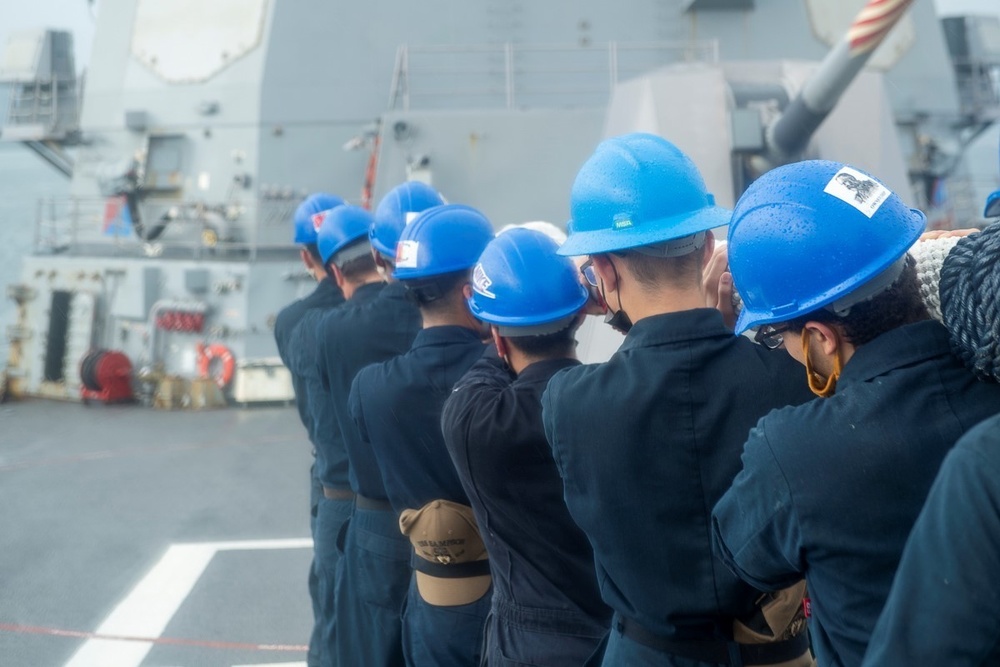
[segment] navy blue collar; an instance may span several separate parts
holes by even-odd
[[[620,349],[624,350],[723,336],[734,336],[733,332],[726,328],[721,313],[713,308],[700,308],[689,310],[650,316],[637,321],[627,335]]]
[[[850,360],[845,364],[838,383],[863,382],[868,381],[895,369],[911,365],[950,353],[947,329],[940,322],[928,320],[896,328],[857,348]]]
[[[406,297],[407,289],[403,283],[397,281],[386,284],[381,293],[381,297],[387,299],[405,299]]]
[[[474,342],[482,343],[479,333],[471,329],[455,325],[444,325],[421,329],[416,336],[411,349],[415,349],[423,347],[462,344],[470,344]]]
[[[349,301],[353,302],[362,303],[373,299],[386,287],[386,283],[379,281],[367,283],[356,288]]]
[[[555,373],[564,368],[580,365],[579,360],[568,358],[558,358],[536,361],[525,368],[517,376],[515,380],[515,384],[536,382],[541,381],[547,382]]]
[[[315,291],[318,293],[327,293],[331,292],[338,293],[341,291],[334,280],[328,276],[320,280]]]

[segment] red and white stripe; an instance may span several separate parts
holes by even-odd
[[[851,57],[874,50],[878,46],[908,8],[914,0],[870,0],[857,16],[847,33]]]

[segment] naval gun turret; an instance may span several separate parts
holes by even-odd
[[[853,163],[880,175],[890,187],[912,201],[912,191],[893,115],[880,73],[864,71],[864,65],[908,10],[913,0],[869,0],[819,65],[801,61],[727,61],[666,67],[618,85],[612,98],[605,126],[605,136],[631,131],[650,131],[668,138],[689,153],[702,170],[711,191],[722,205],[732,206],[748,184],[772,167],[805,157],[819,157]]]
[[[909,7],[913,0],[870,0],[856,17],[843,37],[829,53],[781,115],[769,125],[765,134],[766,158],[773,166],[798,158],[806,148],[811,137],[829,115],[852,82],[861,71],[872,55]]]

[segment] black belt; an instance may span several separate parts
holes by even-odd
[[[479,576],[490,575],[490,567],[489,560],[482,560],[451,564],[446,564],[433,563],[413,553],[411,557],[411,567],[415,570],[437,578],[466,578]]]
[[[349,489],[340,489],[323,486],[323,494],[326,499],[335,500],[352,500],[355,498],[355,494]]]
[[[368,498],[359,494],[355,496],[355,506],[360,509],[366,510],[387,511],[392,511],[392,506],[388,500]]]
[[[618,631],[633,641],[653,649],[695,661],[713,663],[735,667],[755,665],[767,665],[790,661],[801,656],[809,650],[808,632],[804,632],[788,640],[761,644],[741,644],[720,640],[683,640],[668,638],[650,631],[634,621],[626,618],[619,618],[617,625]]]

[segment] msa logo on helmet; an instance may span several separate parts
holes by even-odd
[[[477,264],[474,269],[472,285],[475,292],[487,298],[496,299],[495,294],[489,291],[489,287],[492,285],[492,281],[485,272],[481,264]]]
[[[617,217],[613,222],[612,229],[617,230],[628,229],[634,226],[634,224],[631,218],[626,216],[621,217]]]
[[[824,192],[831,195],[852,206],[870,219],[892,194],[884,185],[849,167],[843,167],[834,176],[824,188]]]
[[[311,220],[315,230],[319,230],[327,216],[328,211],[321,211],[311,216]]]
[[[418,268],[418,258],[419,242],[410,240],[405,241],[400,241],[397,246],[395,264],[397,268]]]

